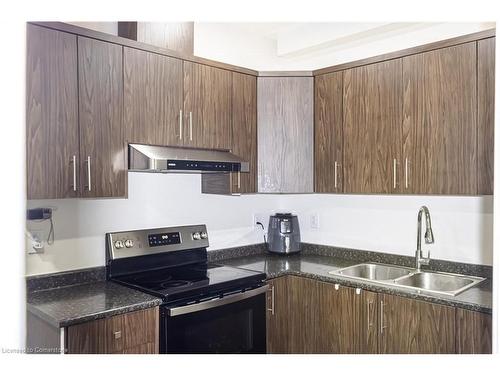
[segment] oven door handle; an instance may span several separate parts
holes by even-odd
[[[260,287],[224,297],[220,298],[215,298],[211,300],[189,305],[171,308],[167,309],[167,315],[172,317],[174,316],[178,316],[209,309],[229,304],[240,301],[265,293],[269,290],[269,285],[265,285]]]

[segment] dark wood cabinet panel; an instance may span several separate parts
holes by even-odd
[[[78,197],[78,176],[74,177],[78,172],[80,163],[78,133],[78,93],[77,70],[77,36],[28,24],[27,33],[26,121],[27,159],[27,199],[45,199]]]
[[[266,323],[267,339],[267,353],[274,354],[283,354],[289,352],[289,333],[288,324],[289,320],[288,285],[288,281],[290,277],[286,276],[273,279],[268,281],[271,289],[268,294],[267,303],[267,319]]]
[[[200,64],[184,61],[184,85],[185,135],[184,145],[192,147],[214,149],[231,149],[232,139],[232,72]]]
[[[314,125],[314,169],[315,175],[314,179],[315,187],[315,192],[321,193],[342,192],[343,169],[343,88],[343,73],[341,72],[315,76],[314,99],[314,114],[315,118]]]
[[[354,310],[355,322],[355,335],[357,342],[356,353],[365,354],[378,354],[378,348],[379,317],[378,302],[378,293],[362,290],[356,296],[355,301],[356,305]]]
[[[240,193],[255,193],[257,190],[257,79],[253,76],[232,72],[232,152],[249,162],[250,173],[233,174],[232,184],[233,192]]]
[[[494,130],[495,84],[495,43],[496,37],[477,41],[477,72],[478,76],[477,87],[478,113],[477,111],[478,131],[478,138],[477,142],[478,148],[478,194],[485,194],[489,195],[493,194],[494,166]]]
[[[492,351],[492,315],[461,309],[457,309],[456,316],[456,335],[457,339],[456,346],[456,350],[458,354],[490,354]]]
[[[120,315],[71,326],[66,329],[66,348],[68,353],[73,354],[109,354],[113,353],[142,354],[151,354],[158,353],[158,331],[159,327],[158,316],[158,307]]]
[[[79,100],[80,132],[80,155],[82,163],[80,183],[83,197],[126,197],[126,149],[122,119],[123,105],[123,86],[122,47],[117,45],[86,38],[78,37]]]
[[[155,46],[177,51],[189,55],[193,55],[194,37],[194,22],[118,22],[118,35],[124,37]]]
[[[404,157],[408,162],[408,187],[403,188],[404,192],[420,194],[477,194],[477,176],[476,71],[476,42],[464,44],[403,58],[404,110],[403,123]]]
[[[389,61],[355,68],[344,71],[343,97],[344,170],[344,193],[389,193],[398,192],[401,170],[402,102],[401,59]]]
[[[315,341],[314,353],[347,354],[356,352],[357,348],[357,336],[356,334],[358,329],[356,316],[355,289],[311,280],[310,282],[314,284],[312,290],[316,289],[316,297],[310,291],[304,291],[304,295],[310,295],[316,298],[310,307],[312,310],[318,309],[318,314],[315,320],[315,328],[312,332],[315,337]]]
[[[319,321],[320,317],[319,310],[320,307],[318,303],[320,297],[319,295],[320,289],[317,281],[307,278],[290,276],[288,279],[288,304],[289,333],[288,352],[293,354],[316,353],[317,343],[319,335]]]
[[[126,131],[125,136],[127,143],[143,143],[157,145],[169,145],[178,146],[183,144],[182,122],[183,118],[182,112],[183,108],[183,64],[181,60],[126,47],[123,52],[124,70],[124,120]]]
[[[386,354],[394,353],[401,354],[442,354],[455,352],[455,308],[447,306],[439,305],[386,294],[379,294],[380,305],[379,338],[379,352]]]
[[[258,191],[265,193],[310,193],[314,191],[313,173],[314,169],[314,159],[313,145],[314,147],[313,86],[314,82],[312,77],[259,77],[257,86],[258,150]]]

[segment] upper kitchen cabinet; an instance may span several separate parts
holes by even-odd
[[[309,193],[314,191],[313,176],[314,163],[313,158],[313,77],[259,77],[257,87],[258,171],[258,191],[265,193]]]
[[[234,72],[232,74],[232,141],[231,152],[249,162],[249,173],[243,173],[238,172],[219,174],[202,174],[202,193],[225,194],[232,194],[257,193],[257,102],[257,77]]]
[[[314,170],[315,176],[314,180],[315,192],[320,193],[335,193],[343,191],[342,185],[343,177],[342,169],[343,167],[343,120],[342,115],[343,75],[341,71],[333,73],[315,76],[314,99]]]
[[[419,194],[455,194],[472,195],[477,194],[477,155],[477,118],[476,41],[455,46],[413,55],[403,58],[404,103],[403,116],[404,166],[405,174],[403,192]]]
[[[239,173],[234,179],[234,191],[241,193],[255,193],[257,190],[257,78],[249,75],[233,72],[232,77],[232,152],[249,162],[249,173]]]
[[[157,145],[182,146],[185,135],[183,131],[183,64],[181,60],[145,51],[125,47],[123,52],[124,76],[124,119],[126,131],[125,136],[127,143],[141,143]]]
[[[478,111],[477,115],[478,125],[478,194],[493,194],[494,148],[494,115],[495,93],[495,38],[488,38],[477,42],[477,52],[478,56],[477,60],[478,86]]]
[[[345,70],[343,78],[343,118],[344,152],[343,185],[345,193],[391,193],[399,191],[399,178],[401,170],[401,143],[402,101],[401,58]]]
[[[27,64],[26,97],[27,181],[27,199],[49,199],[74,197],[78,196],[78,175],[80,158],[79,152],[78,117],[77,43],[75,35],[27,24]]]
[[[126,147],[124,139],[124,131],[122,122],[123,96],[122,46],[87,38],[79,37],[78,42],[79,101],[80,131],[80,158],[84,165],[81,169],[80,187],[83,197],[122,197],[126,195]]]
[[[232,72],[230,71],[206,65],[184,61],[184,131],[184,145],[191,147],[213,149],[231,149],[232,143]]]

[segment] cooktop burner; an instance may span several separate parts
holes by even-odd
[[[169,301],[182,298],[188,295],[196,295],[200,296],[212,293],[222,293],[230,287],[233,288],[239,285],[244,289],[245,285],[248,285],[250,279],[256,278],[255,282],[262,281],[262,275],[253,271],[238,268],[205,263],[200,265],[192,265],[180,267],[174,267],[148,271],[114,278],[114,280],[126,285],[134,287],[159,296]]]

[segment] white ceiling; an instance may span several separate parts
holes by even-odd
[[[496,27],[494,23],[426,23],[422,22],[406,23],[399,22],[329,23],[213,23],[195,22],[194,45],[194,53],[198,56],[259,70],[311,70],[377,55],[432,42]]]

